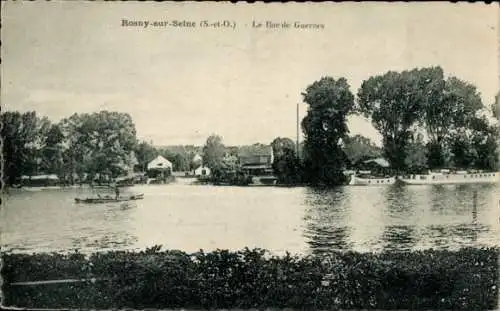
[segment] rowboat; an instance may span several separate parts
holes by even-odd
[[[78,203],[97,204],[108,203],[123,202],[128,201],[139,200],[144,198],[144,194],[138,194],[136,195],[132,195],[127,197],[123,197],[115,198],[110,196],[94,198],[84,198],[86,199],[75,198],[75,202]]]

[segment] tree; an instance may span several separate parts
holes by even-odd
[[[175,171],[185,171],[189,170],[189,162],[186,161],[185,155],[184,155],[180,153],[175,153],[173,159],[174,172]]]
[[[225,153],[225,148],[222,142],[222,138],[217,135],[210,135],[207,139],[205,146],[203,148],[203,163],[207,166],[212,169],[217,169],[222,166],[223,160]]]
[[[173,162],[174,171],[188,171],[196,168],[199,166],[192,162],[193,158],[198,152],[197,148],[191,145],[173,145],[164,147],[164,150],[168,151],[169,158]]]
[[[284,138],[278,137],[271,142],[271,146],[273,150],[274,158],[279,157],[283,155],[285,151],[286,150],[290,150],[295,151],[295,144],[292,139],[288,138]]]
[[[439,84],[441,89],[435,96],[428,96],[425,106],[424,114],[421,123],[425,125],[429,141],[427,145],[429,158],[429,167],[440,167],[445,166],[443,150],[445,146],[446,140],[453,140],[453,135],[458,135],[457,138],[460,139],[460,132],[464,129],[470,127],[470,123],[473,122],[476,115],[483,107],[480,95],[475,86],[455,77],[451,77]],[[458,148],[457,143],[454,148]]]
[[[18,182],[22,174],[30,175],[35,174],[37,169],[38,144],[40,139],[39,131],[46,128],[47,119],[43,119],[43,122],[38,118],[35,112],[27,112],[22,114],[18,112],[11,112],[9,111],[1,114],[1,133],[3,140],[3,146],[2,150],[4,165],[4,182],[10,185]]]
[[[296,184],[301,182],[301,165],[300,161],[297,157],[296,152],[292,149],[284,149],[282,153],[277,157],[275,159],[272,165],[274,173],[278,180],[278,183],[291,185]]]
[[[61,126],[68,141],[68,147],[69,151],[65,158],[74,164],[76,163],[78,167],[72,166],[81,175],[85,172],[90,174],[91,177],[97,174],[110,174],[115,177],[119,175],[131,165],[130,160],[130,154],[136,147],[137,143],[135,126],[132,119],[129,114],[116,112],[101,111],[101,112],[89,114],[75,114],[61,122]]]
[[[344,151],[351,164],[352,165],[368,159],[380,157],[382,156],[382,150],[378,147],[368,138],[361,135],[356,135],[351,137],[346,137],[344,144]]]
[[[491,170],[496,169],[498,160],[497,149],[496,131],[495,127],[490,125],[485,116],[481,117],[470,118],[469,127],[460,131],[460,138],[459,142],[464,146],[465,152],[454,150],[457,152],[454,156],[454,161],[463,165],[473,166],[478,169],[486,169]]]
[[[473,147],[477,156],[475,163],[475,167],[480,169],[495,170],[498,168],[498,161],[499,163],[498,154],[498,143],[496,137],[498,137],[492,134],[496,132],[492,131],[491,135],[488,135],[480,140],[474,139]]]
[[[155,147],[145,141],[143,141],[137,145],[136,151],[135,151],[138,163],[138,167],[143,171],[147,171],[147,164],[154,159],[155,159],[159,152],[158,151]]]
[[[60,178],[65,179],[64,163],[63,154],[63,148],[64,136],[60,127],[58,124],[53,124],[47,132],[43,143],[42,152],[42,169],[48,173],[57,174]]]
[[[333,185],[342,183],[344,178],[342,170],[346,161],[346,157],[339,143],[348,133],[348,129],[346,121],[347,115],[352,112],[354,105],[354,97],[350,90],[346,79],[342,78],[336,80],[330,77],[325,77],[308,86],[304,94],[302,93],[304,101],[309,106],[307,114],[302,121],[302,128],[305,134],[304,151],[304,168],[307,173],[305,177],[310,183],[317,184],[326,184]]]
[[[427,156],[424,142],[423,141],[423,136],[419,134],[412,138],[406,146],[406,152],[405,165],[410,172],[416,173],[420,173],[427,168],[428,159]]]
[[[271,146],[273,150],[274,160],[272,165],[275,176],[278,178],[278,183],[285,184],[296,184],[300,182],[301,178],[301,170],[300,161],[297,156],[295,143],[291,139],[278,137],[271,142]]]
[[[409,71],[398,72],[390,71],[383,75],[371,77],[363,82],[358,92],[358,101],[357,110],[367,117],[371,118],[373,126],[380,132],[383,138],[384,153],[393,168],[404,171],[408,143],[413,135],[417,121],[421,120],[426,107],[427,102],[432,101],[439,96],[442,86],[442,69],[438,67],[430,68],[416,69]]]

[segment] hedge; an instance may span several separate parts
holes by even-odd
[[[116,251],[85,256],[76,252],[72,254],[3,254],[3,281],[4,305],[9,306],[45,308],[136,308],[188,308],[192,309],[237,308],[286,308],[309,309],[455,309],[477,310],[494,309],[498,306],[498,248],[465,248],[457,251],[431,250],[396,253],[392,252],[378,253],[333,253],[323,257],[273,256],[261,249],[234,251],[219,250],[209,253],[199,252],[191,255],[180,251],[163,251],[157,246],[142,252]],[[93,282],[17,286],[16,282],[63,279],[98,278]]]

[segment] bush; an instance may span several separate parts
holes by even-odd
[[[234,252],[223,250],[206,253],[202,251],[192,254],[176,251],[162,251],[159,246],[140,252],[119,251],[104,253],[97,253],[87,257],[77,253],[68,255],[52,254],[5,254],[3,268],[5,305],[21,307],[54,308],[283,308],[318,309],[454,309],[473,310],[494,309],[498,304],[498,248],[480,249],[467,248],[457,251],[439,251],[433,250],[398,253],[333,253],[323,257],[301,257],[288,254],[281,257],[269,256],[268,252],[259,249]],[[13,282],[44,280],[86,278],[104,278],[95,282],[49,284],[33,286],[15,286]]]

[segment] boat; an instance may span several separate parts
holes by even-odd
[[[361,176],[356,176],[356,174],[352,174],[350,180],[349,185],[359,185],[370,186],[387,185],[391,185],[396,183],[396,178],[394,177],[381,177],[367,176],[359,177]]]
[[[500,172],[475,172],[459,171],[451,173],[447,170],[443,170],[439,172],[433,172],[429,171],[428,174],[418,174],[402,176],[398,177],[398,180],[406,184],[413,185],[424,185],[435,184],[439,185],[444,184],[471,184],[494,183],[500,183]]]
[[[128,201],[139,200],[144,198],[144,194],[135,194],[137,195],[132,195],[125,197],[121,197],[117,198],[109,196],[93,198],[84,198],[86,199],[75,198],[75,202],[78,203],[96,204],[109,203],[123,202]]]

